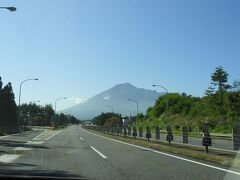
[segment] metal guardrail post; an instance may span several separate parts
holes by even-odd
[[[143,137],[143,128],[141,127],[139,127],[139,137]]]
[[[156,139],[159,140],[160,138],[160,127],[159,126],[160,125],[156,126]]]
[[[167,134],[166,139],[169,143],[170,145],[172,140],[173,142],[173,135],[171,126],[168,126],[167,129]]]
[[[183,143],[188,143],[188,134],[189,130],[187,126],[183,126],[182,130],[183,136]]]
[[[233,128],[233,142],[234,150],[240,150],[240,125],[235,125]]]
[[[128,136],[131,136],[131,127],[129,125],[128,130]]]

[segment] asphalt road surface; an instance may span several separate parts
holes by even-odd
[[[71,177],[93,179],[178,179],[193,179],[197,180],[208,179],[240,179],[240,169],[221,167],[214,164],[191,160],[176,156],[120,142],[97,135],[83,129],[76,125],[58,131],[44,130],[39,129],[34,131],[0,138],[0,174],[50,176],[56,176]],[[239,161],[238,153],[235,159]]]

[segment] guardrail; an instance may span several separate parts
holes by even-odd
[[[108,133],[125,136],[132,137],[137,137],[143,139],[149,139],[154,140],[154,142],[161,141],[163,142],[163,140],[160,140],[160,134],[165,134],[166,136],[166,141],[169,141],[169,145],[173,140],[173,134],[171,130],[171,128],[169,132],[165,131],[161,131],[161,133],[155,133],[157,132],[151,133],[151,131],[147,132],[145,131],[144,136],[145,134],[146,138],[143,137],[143,134],[138,131],[137,132],[135,127],[135,129],[131,129],[130,127],[124,127],[126,128],[121,127],[115,128],[110,128],[98,126],[93,126],[89,125],[87,126],[83,126],[86,128],[103,132],[104,133]],[[210,136],[210,133],[206,134],[205,134],[204,138],[202,134],[199,138],[200,139],[202,139],[202,144],[196,145],[192,144],[188,144],[188,138],[193,136],[189,136],[188,132],[186,132],[181,135],[183,139],[183,142],[174,142],[172,143],[179,144],[187,144],[190,146],[205,146],[206,148],[207,153],[208,151],[208,146],[211,146],[212,144],[212,137],[214,137],[216,139],[223,136],[216,134]],[[233,149],[238,151],[239,149],[240,151],[240,135],[236,134],[235,136],[231,137],[228,136],[229,139],[227,140],[231,140],[233,143]],[[155,138],[151,138],[152,133],[153,134],[155,134]],[[227,150],[226,148],[226,151],[230,151],[232,150]],[[219,149],[217,148],[211,148],[214,149]],[[175,134],[174,134],[175,137],[177,135]],[[207,134],[207,138],[206,136]]]

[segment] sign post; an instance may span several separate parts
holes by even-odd
[[[183,143],[188,143],[188,133],[189,131],[187,126],[183,126],[182,130],[183,134]]]

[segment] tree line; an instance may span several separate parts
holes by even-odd
[[[15,96],[13,92],[12,85],[9,81],[4,87],[2,80],[0,76],[0,134],[7,133],[17,132],[17,107],[15,101]]]
[[[81,122],[78,119],[71,115],[66,115],[62,113],[56,115],[51,104],[43,106],[32,103],[28,103],[30,104],[22,104],[20,107],[20,114],[21,124],[23,124],[25,126],[52,126],[56,127],[60,126],[64,126],[68,124],[77,124]]]
[[[121,127],[123,126],[122,117],[120,114],[114,113],[103,113],[98,116],[94,117],[92,121],[93,123],[99,126],[108,127]]]
[[[13,133],[18,132],[20,127],[39,126],[52,126],[57,127],[61,126],[61,127],[65,126],[69,124],[77,124],[81,122],[78,119],[71,115],[66,115],[62,113],[57,115],[53,110],[52,105],[47,105],[43,106],[35,104],[36,103],[22,104],[19,108],[16,104],[15,100],[15,96],[13,92],[12,84],[9,81],[4,87],[4,85],[0,76],[0,134]]]

